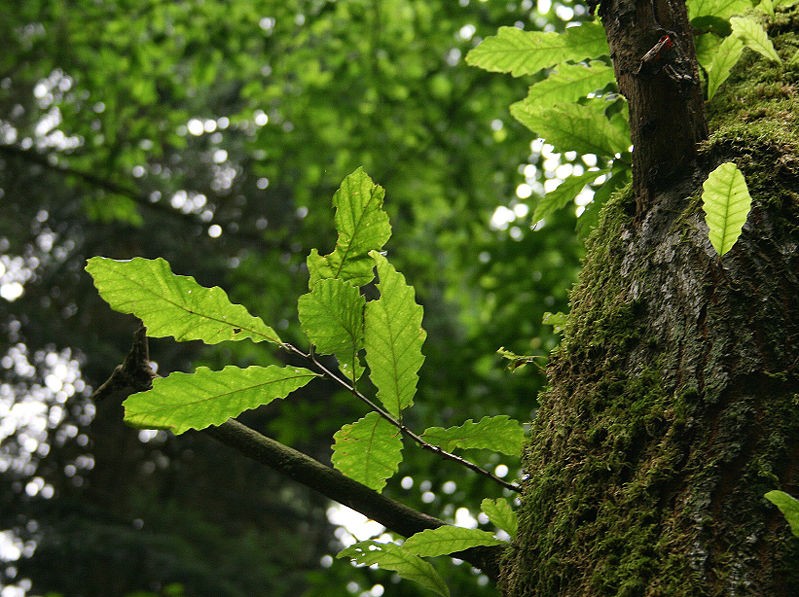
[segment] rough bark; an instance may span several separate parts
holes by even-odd
[[[528,478],[524,484],[518,537],[504,560],[501,585],[508,596],[623,595],[701,596],[706,595],[799,595],[799,548],[780,513],[761,496],[772,488],[799,495],[799,142],[799,74],[750,54],[711,106],[711,135],[697,153],[699,169],[654,192],[645,212],[636,214],[636,196],[632,189],[617,197],[604,209],[602,223],[590,241],[581,280],[573,292],[569,327],[549,369],[550,389],[542,398],[525,461]],[[738,244],[721,260],[710,247],[698,197],[705,174],[728,159],[736,162],[746,176],[754,206]],[[797,14],[777,16],[769,29],[783,58],[790,58],[799,46]]]

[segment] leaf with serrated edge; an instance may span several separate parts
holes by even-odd
[[[320,354],[335,354],[339,361],[351,370],[355,361],[357,352],[363,347],[364,308],[366,301],[357,288],[342,280],[330,278],[318,281],[313,287],[311,292],[300,297],[298,301],[298,312],[302,329]]]
[[[370,369],[370,379],[377,388],[377,396],[390,414],[398,419],[402,410],[412,405],[418,381],[418,372],[425,360],[421,349],[427,335],[422,327],[423,308],[415,302],[415,293],[413,287],[406,284],[404,276],[396,271],[385,257],[376,252],[370,253],[378,270],[380,298],[367,303],[365,313],[365,335],[366,361]]]
[[[563,61],[600,57],[609,53],[603,28],[597,23],[584,23],[580,26],[568,28],[562,33],[531,31],[526,31],[513,27],[500,27],[496,36],[486,38],[480,45],[469,52],[466,58],[467,64],[494,72],[507,72],[515,76],[533,74],[542,69]]]
[[[732,35],[741,40],[745,46],[751,49],[769,59],[776,62],[782,62],[776,51],[763,26],[751,17],[734,17],[730,19],[733,32]]]
[[[507,500],[503,498],[491,499],[487,498],[481,501],[481,510],[487,515],[489,519],[496,527],[505,531],[512,537],[516,535],[518,524],[518,517]]]
[[[224,291],[220,287],[207,288],[198,284],[193,277],[173,274],[167,261],[161,258],[150,260],[137,257],[128,261],[121,261],[100,257],[94,257],[88,260],[86,269],[92,277],[100,295],[115,311],[132,314],[142,320],[150,337],[163,337],[172,336],[178,341],[200,340],[208,344],[249,338],[257,342],[266,340],[275,343],[281,342],[276,333],[259,318],[253,316],[241,305],[231,303]]]
[[[402,443],[399,430],[375,412],[371,412],[353,424],[344,425],[334,436],[332,462],[335,468],[347,476],[380,493],[385,486],[387,479],[395,474],[402,459]]]
[[[732,69],[741,57],[744,47],[743,42],[736,37],[732,36],[728,36],[722,42],[713,56],[712,60],[708,68],[708,100],[712,99],[721,85],[729,76]]]
[[[375,184],[361,167],[344,179],[332,200],[336,209],[335,220],[338,236],[335,249],[331,254],[323,257],[313,251],[307,262],[310,274],[309,289],[320,279],[336,278],[348,281],[355,286],[361,286],[369,283],[373,278],[373,263],[369,255],[370,250],[380,250],[390,237],[391,229],[387,213],[383,209],[384,189]]]
[[[349,558],[357,564],[367,566],[376,565],[381,569],[392,571],[398,574],[401,578],[415,582],[425,588],[442,597],[450,597],[449,589],[441,577],[431,564],[420,557],[410,553],[398,545],[391,543],[378,543],[374,541],[363,541],[346,548],[337,554],[337,558]]]
[[[789,524],[793,535],[799,538],[799,500],[782,491],[776,490],[772,490],[765,494],[765,498],[779,508]]]
[[[523,102],[540,106],[554,106],[564,102],[574,102],[592,92],[603,88],[614,81],[614,75],[613,68],[599,61],[593,61],[587,66],[580,64],[563,64],[558,67],[557,72],[551,73],[546,79],[531,86],[527,96]]]
[[[511,114],[524,125],[554,146],[556,152],[575,151],[580,154],[592,153],[604,157],[611,158],[617,154],[625,152],[631,144],[628,125],[623,119],[609,120],[605,114],[608,103],[600,98],[583,105],[575,104],[565,104],[555,107],[543,108],[522,102],[513,103],[510,108]]]
[[[533,221],[537,222],[548,217],[557,211],[569,205],[582,190],[585,186],[593,181],[600,176],[607,173],[607,170],[589,170],[581,175],[575,176],[570,176],[564,179],[559,186],[542,197],[536,206],[533,216]]]
[[[401,547],[408,552],[423,557],[431,557],[449,554],[480,546],[508,545],[503,541],[498,539],[491,533],[477,529],[473,529],[451,526],[443,526],[435,529],[429,529],[415,534],[408,538]]]
[[[706,215],[705,220],[709,229],[709,240],[720,257],[727,253],[735,243],[739,237],[751,207],[751,198],[743,175],[734,163],[727,161],[714,170],[703,184],[702,205]]]
[[[471,419],[466,420],[462,425],[448,428],[432,427],[424,431],[422,439],[447,451],[451,451],[455,449],[486,449],[510,455],[518,456],[521,452],[524,441],[524,427],[518,422],[505,415],[485,416],[476,423]]]
[[[125,421],[130,425],[141,428],[164,428],[180,434],[190,429],[200,430],[212,425],[219,425],[243,412],[285,397],[318,376],[314,373],[304,368],[275,366],[261,367],[253,366],[243,369],[231,365],[219,371],[213,371],[205,367],[200,367],[193,373],[175,372],[164,378],[154,379],[152,389],[131,395],[124,401]]]

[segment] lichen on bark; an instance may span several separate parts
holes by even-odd
[[[799,546],[778,511],[761,497],[775,487],[799,496],[799,120],[799,67],[773,64],[750,53],[710,105],[711,136],[700,148],[698,170],[686,172],[658,195],[647,213],[637,216],[631,188],[615,197],[604,209],[600,226],[589,241],[583,272],[572,295],[569,326],[549,368],[549,387],[541,402],[525,457],[526,472],[518,536],[504,563],[501,587],[510,596],[609,595],[799,595]],[[745,174],[753,200],[753,209],[737,245],[721,261],[710,246],[698,201],[704,176],[722,161],[734,160]],[[790,58],[799,49],[799,12],[778,14],[769,27],[782,58]]]

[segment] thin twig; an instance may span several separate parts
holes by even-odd
[[[346,390],[364,403],[372,410],[399,430],[404,435],[416,443],[423,449],[434,453],[445,459],[452,461],[490,479],[509,490],[518,492],[522,489],[517,485],[504,480],[500,478],[483,468],[463,458],[427,442],[356,388],[336,374],[323,364],[311,353],[306,353],[290,343],[283,343],[284,349],[306,360],[310,360],[319,371],[326,377]]]

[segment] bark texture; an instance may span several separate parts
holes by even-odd
[[[761,496],[770,489],[781,489],[799,497],[799,68],[768,63],[750,52],[711,105],[711,136],[698,151],[699,169],[673,178],[670,187],[655,194],[649,210],[636,216],[636,197],[631,189],[613,199],[603,212],[602,223],[590,241],[584,271],[573,293],[569,327],[550,367],[550,390],[543,396],[525,458],[526,472],[518,536],[504,561],[501,583],[505,596],[600,596],[799,595],[799,546],[780,513]],[[738,244],[720,261],[709,244],[699,197],[706,173],[728,159],[735,161],[745,174],[754,205]],[[797,13],[776,16],[769,30],[783,59],[790,59],[799,46]]]

